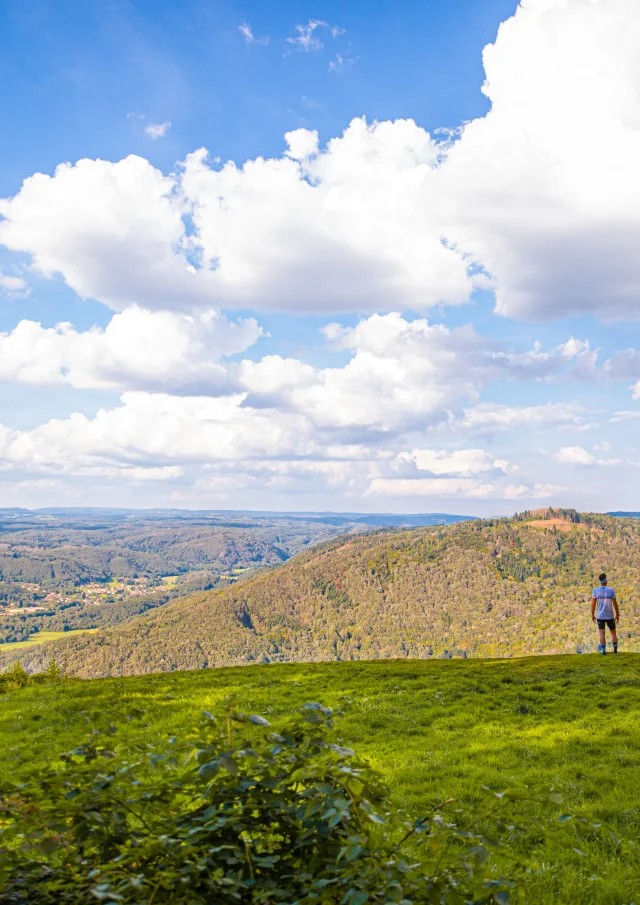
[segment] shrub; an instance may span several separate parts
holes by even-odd
[[[35,674],[26,673],[20,661],[15,662],[0,674],[0,694],[8,691],[12,691],[29,685],[50,684],[57,684],[68,679],[66,661],[62,662],[61,667],[54,657],[43,672]]]
[[[332,742],[333,712],[314,702],[276,733],[262,716],[248,716],[229,707],[221,719],[207,713],[199,725],[159,745],[111,746],[116,729],[93,718],[88,742],[46,766],[31,765],[0,790],[0,904],[5,905],[81,905],[96,901],[127,905],[280,903],[361,905],[383,903],[446,903],[452,905],[510,902],[523,869],[496,838],[518,831],[485,811],[478,819],[464,812],[455,822],[445,816],[452,803],[446,802],[418,821],[410,821],[394,806],[378,774],[350,749]]]

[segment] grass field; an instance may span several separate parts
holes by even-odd
[[[77,629],[79,630],[61,631],[46,631],[36,632],[29,637],[26,641],[4,643],[0,645],[0,651],[6,651],[24,648],[30,648],[43,643],[83,633],[94,633],[99,629]]]
[[[640,904],[640,854],[630,849],[622,859],[609,839],[596,834],[580,843],[584,858],[567,845],[554,849],[543,842],[544,828],[555,824],[563,811],[581,810],[612,825],[624,839],[637,840],[640,828],[640,655],[624,654],[597,659],[595,655],[527,658],[520,660],[387,661],[260,666],[86,681],[23,688],[0,696],[0,775],[11,773],[19,760],[45,758],[79,744],[86,736],[85,712],[98,711],[109,716],[122,732],[150,738],[169,735],[196,720],[202,710],[218,710],[228,694],[239,708],[264,715],[277,727],[278,718],[312,700],[343,710],[336,735],[380,768],[399,801],[416,816],[430,805],[451,798],[469,804],[486,797],[483,785],[496,792],[515,785],[555,787],[563,795],[563,805],[553,806],[535,801],[525,804],[535,829],[519,843],[533,863],[528,902]],[[134,707],[147,711],[142,724],[125,721],[125,714]]]

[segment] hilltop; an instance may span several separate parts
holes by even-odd
[[[530,654],[577,653],[595,650],[596,639],[587,606],[595,575],[605,567],[622,601],[621,650],[640,650],[640,617],[636,609],[640,591],[640,523],[604,516],[584,515],[568,510],[547,510],[505,519],[466,522],[447,527],[379,532],[336,539],[303,553],[279,567],[225,589],[189,595],[109,630],[3,655],[5,664],[20,659],[28,670],[41,670],[52,656],[65,659],[72,673],[85,678],[266,662],[348,660],[391,658],[512,657]]]

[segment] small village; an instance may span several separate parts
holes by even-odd
[[[0,600],[0,612],[4,615],[36,613],[46,612],[65,604],[82,603],[89,605],[113,604],[126,598],[147,595],[163,589],[175,581],[175,576],[170,576],[164,579],[137,578],[133,579],[117,578],[107,583],[94,581],[78,587],[50,590],[36,583],[17,582],[15,587],[32,597],[32,602],[19,604],[12,602]]]

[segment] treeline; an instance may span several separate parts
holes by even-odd
[[[130,674],[255,662],[463,656],[508,657],[547,653],[573,653],[594,650],[596,641],[589,613],[590,593],[599,571],[606,569],[621,601],[621,650],[640,650],[640,524],[599,516],[581,522],[569,521],[565,531],[529,526],[525,519],[500,519],[461,523],[456,526],[387,532],[337,539],[305,553],[278,568],[218,592],[211,591],[176,600],[103,633],[75,637],[18,655],[29,669],[40,669],[53,656],[66,656],[71,669],[79,676]]]

